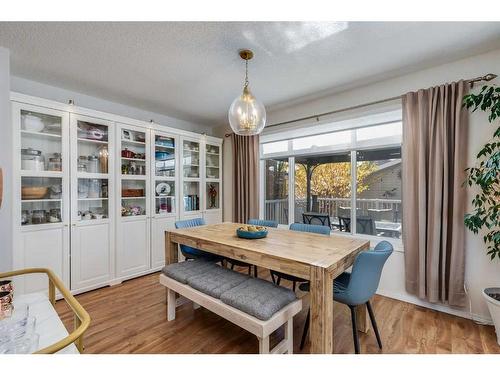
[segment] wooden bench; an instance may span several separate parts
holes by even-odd
[[[302,301],[298,299],[283,308],[266,321],[260,320],[253,316],[224,303],[220,299],[212,297],[161,273],[159,282],[167,288],[167,320],[171,321],[175,319],[176,309],[176,293],[191,301],[195,304],[203,307],[224,318],[257,336],[259,343],[259,354],[293,354],[293,317],[302,310]],[[280,342],[270,351],[269,339],[269,335],[284,324],[285,332],[284,339]]]

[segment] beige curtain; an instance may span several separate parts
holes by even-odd
[[[464,281],[464,220],[466,193],[464,185],[467,151],[468,119],[466,111],[462,107],[462,99],[467,89],[467,82],[458,82],[408,93],[402,97],[403,105],[403,150],[402,154],[403,170],[403,237],[405,256],[405,269],[406,291],[432,303],[438,302],[461,307],[465,304]]]
[[[235,134],[231,134],[233,165],[233,220],[240,223],[245,223],[251,218],[259,218],[259,136],[240,136]]]

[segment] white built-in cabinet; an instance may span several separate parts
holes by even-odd
[[[142,273],[150,268],[150,234],[151,229],[150,186],[150,139],[148,130],[140,127],[136,127],[118,123],[117,130],[117,141],[119,145],[116,155],[118,174],[118,180],[116,194],[120,201],[116,214],[117,233],[116,270],[118,277],[129,277]]]
[[[114,183],[115,179],[114,166],[109,157],[114,151],[114,126],[113,122],[92,117],[70,114],[71,202],[71,288],[76,291],[106,285],[113,276],[112,260],[114,244]]]
[[[12,94],[12,115],[14,126],[14,158],[15,228],[13,257],[14,268],[45,267],[52,269],[75,294],[159,270],[165,263],[165,231],[174,228],[176,220],[203,217],[207,223],[222,222],[222,170],[221,139],[193,133],[19,94]],[[16,289],[26,292],[46,290],[46,280],[41,276],[29,276],[16,281]]]
[[[221,176],[222,170],[221,145],[205,141],[201,143],[195,139],[184,137],[182,139],[182,174],[181,179],[182,191],[181,216],[183,219],[196,218],[204,218],[207,224],[221,222],[222,218],[221,201]]]
[[[152,183],[151,206],[152,210],[151,219],[151,263],[153,268],[162,267],[165,263],[165,230],[171,229],[175,228],[175,222],[179,217],[179,207],[180,197],[179,180],[180,176],[179,169],[179,137],[174,134],[157,130],[151,131],[151,165]]]
[[[203,216],[208,224],[214,224],[222,221],[222,209],[221,205],[222,199],[222,154],[221,152],[222,148],[220,143],[213,143],[206,141],[204,148],[204,155],[203,162],[204,166],[203,170],[204,176],[203,182],[204,196],[204,211]]]
[[[13,218],[16,230],[16,246],[13,256],[14,268],[44,267],[52,269],[68,286],[70,279],[69,261],[70,257],[70,200],[69,188],[70,184],[69,145],[69,113],[63,111],[35,106],[28,104],[12,103],[12,117],[15,129],[14,146],[16,154],[14,158],[14,169],[17,173],[14,192],[15,209]],[[43,275],[33,275],[19,280],[17,288],[30,292],[46,289],[46,281]],[[61,163],[50,168],[45,168],[46,162],[43,158],[60,156]],[[47,128],[46,132],[34,131],[42,127]],[[40,155],[34,155],[34,150],[39,151]],[[21,155],[21,150],[25,150],[25,155]],[[27,118],[28,124],[23,120]]]

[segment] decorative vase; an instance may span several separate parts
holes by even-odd
[[[498,346],[500,343],[500,288],[487,288],[483,290],[483,295],[486,301],[493,321],[495,328],[497,339]]]

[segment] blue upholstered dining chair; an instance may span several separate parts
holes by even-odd
[[[338,302],[345,304],[349,307],[351,312],[353,338],[356,355],[360,353],[355,307],[361,305],[366,305],[379,347],[382,348],[382,344],[375,318],[370,302],[378,287],[383,268],[386,261],[393,251],[393,245],[387,241],[382,241],[377,244],[373,250],[365,251],[358,254],[353,265],[351,273],[345,272],[334,280],[333,291],[333,299]],[[302,351],[309,326],[310,311],[309,309],[307,316],[300,347]],[[309,284],[302,284],[298,287],[303,291],[309,291]]]
[[[216,262],[222,261],[223,257],[207,252],[185,245],[180,245],[180,250],[186,260],[204,258],[204,259]],[[205,225],[207,224],[203,218],[193,218],[195,219],[184,220],[175,222],[175,227],[178,229],[190,228]]]
[[[249,264],[248,263],[237,260],[226,258],[227,263],[231,264],[231,268],[233,271],[234,267],[234,266],[247,267],[248,269],[248,274],[251,275],[251,271],[253,267],[254,273],[254,277],[258,278],[258,270],[257,266]],[[249,225],[262,226],[276,228],[278,227],[278,223],[275,221],[271,220],[249,219],[247,223]]]
[[[278,227],[278,222],[271,220],[252,219],[249,219],[247,223],[249,225],[262,226],[276,228]]]
[[[306,224],[296,223],[292,223],[289,228],[290,230],[297,231],[313,233],[325,235],[330,235],[330,227],[319,225]],[[297,283],[307,282],[307,280],[294,276],[285,274],[280,272],[271,270],[270,272],[273,283],[280,285],[282,279],[284,279],[293,282],[293,290],[295,291]]]

